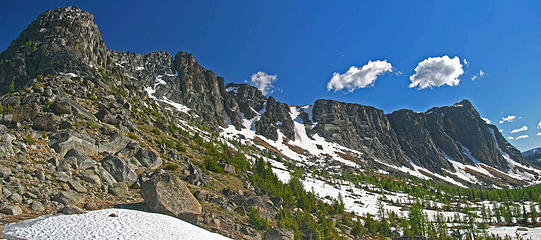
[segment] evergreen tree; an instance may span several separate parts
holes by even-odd
[[[408,218],[411,230],[411,233],[415,236],[424,236],[426,231],[426,221],[422,206],[417,200],[410,208],[410,210]]]
[[[538,218],[538,213],[536,207],[534,203],[531,203],[530,208],[530,215],[531,221],[532,223],[536,223]]]

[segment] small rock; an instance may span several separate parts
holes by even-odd
[[[84,171],[79,173],[78,177],[82,180],[95,185],[101,185],[101,181],[99,177],[99,176],[96,175],[88,171]]]
[[[0,209],[0,212],[9,215],[18,215],[22,213],[22,209],[19,206],[15,205],[7,205]]]
[[[108,216],[111,217],[118,217],[118,215],[114,213],[112,213]]]
[[[94,202],[88,202],[84,205],[84,209],[91,210],[95,210],[99,209],[97,204]]]
[[[31,199],[36,199],[39,197],[35,196],[37,195],[31,192],[26,192],[22,195],[24,196]]]
[[[109,192],[114,195],[120,197],[128,195],[128,187],[126,183],[124,182],[116,182],[118,183],[114,183],[109,189]]]
[[[70,215],[73,214],[81,214],[86,212],[75,206],[65,206],[61,211],[61,213]]]
[[[17,193],[13,193],[9,198],[9,202],[10,201],[14,203],[18,203],[22,202],[22,197],[21,195]]]
[[[11,169],[2,165],[0,165],[0,178],[5,178],[9,177],[12,173]]]
[[[76,205],[82,203],[84,200],[85,199],[77,194],[77,193],[69,191],[62,191],[56,195],[53,199],[55,201],[61,203],[65,205]]]
[[[31,203],[31,208],[33,211],[40,212],[44,211],[45,209],[42,204],[38,201],[33,201],[32,205]]]
[[[68,182],[72,179],[71,178],[66,172],[60,171],[58,171],[53,174],[53,175],[59,183],[60,182],[66,183]]]
[[[76,191],[80,193],[86,193],[87,191],[88,190],[77,181],[73,180],[70,180],[68,183],[71,188]]]
[[[36,178],[41,181],[45,181],[46,179],[44,171],[40,170],[37,170],[35,173]]]
[[[48,162],[52,164],[52,165],[56,167],[57,166],[60,164],[57,158],[53,157],[49,159]]]

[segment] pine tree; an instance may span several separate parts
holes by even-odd
[[[424,236],[426,231],[426,221],[425,216],[423,213],[422,205],[417,201],[411,206],[408,218],[411,229],[412,234],[416,235]]]
[[[532,223],[536,223],[538,218],[538,213],[536,209],[536,207],[534,203],[531,203],[530,208],[530,213],[531,221]]]

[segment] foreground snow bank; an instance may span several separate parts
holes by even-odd
[[[208,231],[176,218],[165,215],[125,209],[103,209],[82,214],[72,215],[67,215],[45,216],[34,219],[8,224],[3,227],[4,238],[40,239],[182,239],[191,240],[202,239],[206,240],[223,239],[229,239],[225,237]],[[117,217],[108,216],[114,213]]]

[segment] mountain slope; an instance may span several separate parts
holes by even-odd
[[[419,167],[426,177],[441,179],[450,178],[467,185],[504,185],[520,186],[539,178],[539,171],[530,169],[519,152],[503,138],[495,126],[485,124],[470,102],[465,100],[452,106],[431,109],[425,113],[416,113],[406,110],[397,111],[387,115],[377,108],[350,103],[343,103],[331,100],[318,100],[307,108],[291,107],[270,97],[266,97],[256,88],[243,84],[230,84],[225,87],[223,78],[202,67],[190,53],[180,52],[174,56],[165,52],[138,54],[108,50],[101,38],[101,34],[91,15],[75,7],[43,13],[0,55],[2,60],[0,75],[1,91],[7,93],[12,80],[16,89],[23,89],[41,81],[44,76],[71,73],[84,83],[97,87],[147,100],[174,111],[183,119],[193,121],[217,131],[222,131],[232,125],[238,133],[245,131],[254,132],[252,139],[258,139],[255,144],[273,145],[281,144],[294,153],[294,158],[312,161],[324,161],[329,156],[344,160],[354,160],[361,168],[389,170],[403,169],[406,173],[417,172]],[[118,102],[105,102],[99,106],[101,119],[108,114],[113,116],[109,123],[121,122],[119,126],[127,128],[132,124],[123,120],[121,114],[116,115],[110,108]],[[313,141],[320,140],[337,147],[314,152],[298,143],[298,136]],[[34,99],[19,100],[4,95],[2,105],[29,105]],[[103,76],[111,78],[109,83],[94,80]],[[67,93],[77,97],[89,97],[82,93]],[[467,171],[466,179],[456,171]],[[236,135],[242,139],[247,136]],[[298,116],[293,117],[298,109]],[[303,127],[296,126],[299,122]]]
[[[529,150],[522,153],[522,154],[526,161],[539,167],[541,167],[541,148],[536,148]]]

